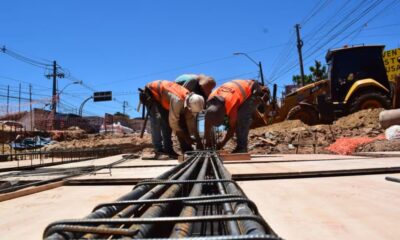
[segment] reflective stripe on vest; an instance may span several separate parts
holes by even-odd
[[[172,94],[179,98],[179,99],[184,100],[187,95],[189,92],[186,88],[174,82],[167,81],[163,80],[157,80],[159,81],[154,81],[148,84],[147,83],[147,87],[151,92],[156,101],[158,101],[165,109],[169,110],[170,106],[170,95],[168,94]]]
[[[219,96],[223,98],[224,98],[225,102],[226,114],[229,115],[234,106],[237,104],[240,106],[251,94],[251,92],[254,81],[250,80],[235,80],[226,83],[222,85],[214,91],[210,95],[209,99],[215,96]]]

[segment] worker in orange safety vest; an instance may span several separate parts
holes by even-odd
[[[218,149],[222,148],[236,132],[237,145],[233,152],[234,153],[238,153],[247,152],[248,138],[249,131],[253,115],[257,109],[258,105],[263,101],[267,101],[269,98],[269,90],[266,88],[259,85],[257,81],[253,80],[233,80],[222,85],[213,91],[209,97],[206,104],[205,123],[205,129],[206,147],[209,148],[215,147]],[[226,116],[228,120],[229,124],[227,133],[221,142],[215,142],[213,134],[212,128],[223,124]]]
[[[147,84],[144,91],[144,96],[141,96],[141,100],[148,109],[150,118],[151,126],[152,142],[155,149],[156,156],[162,154],[168,154],[171,158],[176,158],[178,154],[174,151],[171,138],[172,131],[174,131],[177,136],[181,146],[182,152],[193,150],[192,145],[194,141],[191,136],[194,136],[196,141],[200,142],[200,138],[197,131],[196,120],[196,116],[204,107],[204,98],[194,93],[191,93],[185,88],[174,82],[163,80],[158,80]],[[184,118],[185,127],[182,127],[180,123],[182,118]]]

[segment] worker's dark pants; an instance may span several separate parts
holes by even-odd
[[[167,153],[173,151],[173,146],[171,138],[172,132],[168,122],[168,111],[163,108],[159,103],[154,102],[149,110],[149,114],[151,125],[152,144],[153,144],[155,151],[160,152],[165,152]]]
[[[255,96],[251,96],[239,107],[237,116],[238,116],[236,127],[237,146],[236,149],[238,150],[242,150],[247,151],[248,139],[249,132],[253,117],[253,115],[257,109],[258,105],[255,100]]]

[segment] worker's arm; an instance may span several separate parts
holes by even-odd
[[[231,111],[232,112],[228,115],[229,123],[229,128],[223,140],[217,144],[217,149],[219,149],[223,148],[228,141],[232,138],[236,130],[237,115],[238,109],[238,104],[236,104]]]
[[[185,111],[185,118],[186,124],[188,128],[189,134],[190,136],[194,136],[196,141],[197,149],[202,149],[203,147],[200,136],[198,131],[197,122],[197,114],[194,114],[189,111]]]
[[[169,119],[169,123],[171,128],[179,138],[183,139],[186,143],[192,145],[193,141],[190,137],[188,133],[185,133],[179,124],[180,118],[180,117],[185,115],[183,114],[184,108],[184,102],[178,98],[174,96],[172,96],[170,102]]]

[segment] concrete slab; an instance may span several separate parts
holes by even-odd
[[[145,166],[162,165],[174,165],[178,164],[178,160],[147,160],[137,159],[133,159],[128,161],[127,161],[117,165],[117,167],[122,167],[141,166]]]
[[[94,159],[85,161],[76,162],[53,166],[47,167],[48,168],[72,168],[76,167],[93,166],[98,166],[107,165],[115,162],[116,161],[121,160],[123,154],[119,154],[121,155],[116,155],[107,157]]]
[[[109,173],[109,169],[104,169],[96,172],[96,175],[92,174],[88,175],[83,175],[78,177],[72,178],[71,179],[87,180],[100,179],[126,179],[149,178],[154,178],[168,170],[173,167],[151,167],[153,168],[145,167],[146,168],[140,167],[136,167],[138,168],[115,168],[111,169],[111,176]]]
[[[321,161],[316,161],[316,158],[312,161],[307,161],[299,162],[295,160],[290,162],[276,162],[262,163],[248,164],[244,163],[238,164],[227,164],[226,167],[231,174],[244,174],[267,173],[297,172],[306,171],[321,171],[332,170],[355,169],[377,168],[380,167],[400,167],[400,157],[395,157],[393,158],[376,158],[348,159],[344,159]]]
[[[46,226],[51,222],[63,219],[76,218],[81,218],[89,214],[95,205],[101,203],[115,200],[121,196],[131,191],[132,186],[102,186],[70,187],[66,186],[34,194],[3,202],[0,205],[0,233],[3,239],[42,239],[42,234]]]
[[[335,177],[329,178],[261,181],[243,182],[239,183],[249,198],[255,202],[260,212],[273,229],[284,239],[326,239],[399,239],[400,231],[398,220],[400,213],[399,201],[400,197],[400,183],[385,181],[385,175],[371,175],[369,176]],[[396,176],[400,178],[400,174],[391,174],[387,176]]]

